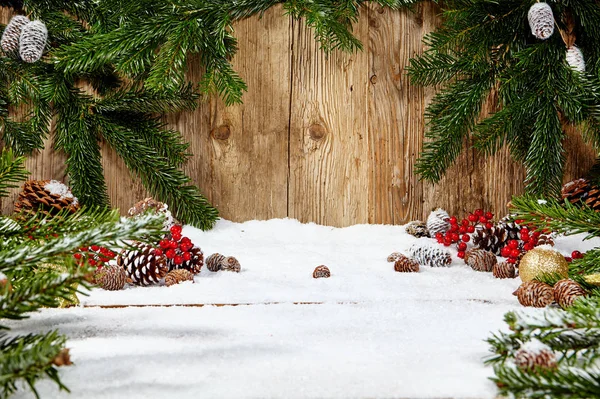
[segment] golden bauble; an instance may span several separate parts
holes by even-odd
[[[583,277],[586,283],[596,286],[600,286],[600,274],[590,274],[592,275],[587,275]]]
[[[540,248],[539,247],[531,250],[526,253],[521,260],[518,267],[520,279],[524,282],[528,282],[544,274],[557,274],[564,278],[568,277],[569,265],[562,254],[553,249],[547,248]]]

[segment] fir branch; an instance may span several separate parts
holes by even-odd
[[[17,187],[19,183],[25,180],[29,174],[24,167],[25,158],[21,156],[17,158],[11,150],[4,149],[0,155],[0,197],[6,197],[9,193],[9,189]]]

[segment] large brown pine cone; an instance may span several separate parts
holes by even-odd
[[[561,193],[563,200],[566,199],[573,204],[579,204],[583,202],[596,211],[600,211],[600,188],[585,178],[580,178],[567,183],[562,188]]]
[[[528,372],[534,372],[537,370],[549,370],[557,368],[557,362],[556,357],[552,351],[546,348],[536,351],[521,349],[515,354],[515,364],[521,369]]]
[[[94,276],[94,280],[97,285],[106,290],[122,290],[127,282],[127,276],[124,268],[120,266],[114,265],[106,265],[95,272]]]
[[[554,299],[562,308],[566,308],[571,306],[576,299],[580,296],[585,296],[586,294],[585,290],[576,282],[570,279],[564,279],[557,282],[554,286]]]
[[[419,265],[416,261],[405,256],[402,256],[396,260],[394,266],[394,270],[397,272],[419,272]]]
[[[324,265],[321,265],[316,267],[313,273],[313,278],[329,278],[330,276],[330,271],[328,267]]]
[[[521,305],[535,307],[545,307],[554,301],[554,295],[553,288],[547,284],[533,280],[523,283],[512,295],[516,295]]]
[[[57,181],[51,180],[32,180],[24,183],[22,190],[19,194],[14,206],[15,213],[35,213],[39,211],[46,215],[54,215],[65,209],[72,213],[76,212],[79,208],[78,200],[65,185]]]
[[[419,264],[433,267],[441,267],[448,266],[453,262],[450,254],[447,250],[428,244],[422,245],[416,242],[409,250],[409,256],[419,263]]]
[[[501,249],[505,246],[509,236],[508,230],[498,225],[489,229],[487,228],[478,228],[472,235],[472,241],[474,246],[479,249],[489,251],[496,255],[500,255]]]
[[[516,278],[516,269],[514,265],[508,262],[503,262],[497,263],[493,266],[493,276],[500,279],[512,278]]]
[[[495,255],[491,252],[486,250],[480,249],[471,249],[466,252],[464,260],[471,268],[477,271],[490,272],[494,269],[493,268],[497,263],[497,259]]]
[[[176,285],[185,281],[194,281],[194,277],[192,273],[188,270],[184,269],[176,269],[170,271],[165,277],[165,285],[168,286]]]
[[[134,246],[138,249],[130,250],[123,250],[117,258],[117,264],[125,269],[128,276],[131,280],[133,284],[145,286],[158,283],[168,273],[169,269],[167,263],[167,259],[163,253],[159,256],[155,255],[155,250],[152,246],[141,243],[135,243]]]

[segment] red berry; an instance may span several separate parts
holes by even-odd
[[[453,216],[451,218],[450,216],[449,222],[452,224],[457,224],[457,218]]]
[[[565,260],[570,263],[571,262],[574,260],[570,257],[565,256]]]
[[[91,247],[92,251],[96,252],[99,251],[100,247],[97,245],[92,245]]]
[[[181,242],[191,243],[191,241],[189,237],[183,237],[181,240]]]
[[[84,252],[88,251],[89,248],[87,247],[81,247],[78,249],[82,252]]]
[[[512,258],[510,258],[506,261],[509,263],[514,264],[516,263],[516,259]]]
[[[439,240],[441,238],[443,238],[443,234],[441,232],[437,232],[435,235],[435,238]],[[182,242],[183,244],[183,239]]]
[[[444,246],[449,247],[452,243],[453,242],[449,241],[445,240],[443,243]]]
[[[80,260],[82,258],[82,254],[80,253],[76,253],[73,255],[75,259]]]
[[[173,259],[176,255],[176,253],[174,249],[169,249],[165,252],[165,256],[169,259]]]
[[[464,242],[460,242],[458,245],[458,250],[461,251],[465,251],[467,248],[467,244]]]
[[[182,233],[173,233],[172,235],[172,239],[176,241],[180,241],[182,237],[181,234]]]
[[[182,226],[180,225],[174,225],[170,228],[170,232],[173,234],[180,234],[182,231]]]
[[[459,226],[456,224],[452,224],[450,230],[452,232],[457,232],[459,230]]]
[[[89,265],[94,266],[95,266],[97,262],[95,262],[97,261],[93,259],[89,259],[88,262]]]
[[[170,240],[169,243],[169,248],[174,249],[176,249],[178,247],[178,243],[174,240]]]
[[[441,244],[445,243],[444,242],[444,238],[442,237],[438,238],[437,237],[437,242]]]
[[[184,260],[185,261],[189,261],[191,258],[191,254],[189,252],[185,252],[185,254],[184,252],[182,256]]]
[[[484,214],[484,213],[483,209],[476,209],[474,213],[478,216],[483,216]]]
[[[520,229],[520,233],[523,234],[529,234],[529,232],[530,232],[528,228],[524,227]]]
[[[461,225],[459,228],[459,232],[460,234],[464,234],[467,233],[467,227]]]
[[[485,225],[486,229],[488,229],[488,230],[493,228],[493,224],[489,222],[488,221]]]
[[[530,241],[526,243],[523,248],[525,251],[529,251],[533,249],[535,246],[533,242]]]
[[[179,265],[183,263],[183,257],[178,255],[176,257],[175,255],[173,259],[175,264]]]
[[[491,220],[494,216],[494,214],[490,212],[486,212],[485,215],[484,215],[486,219]]]
[[[109,262],[110,259],[105,257],[100,257],[100,261],[104,263],[105,263]]]
[[[478,220],[478,216],[474,214],[470,214],[468,217],[469,221],[472,222],[476,222]]]
[[[501,249],[501,256],[505,258],[506,258],[510,257],[511,249],[507,246],[506,246]]]
[[[461,223],[463,227],[464,225],[465,227],[469,225],[469,220],[465,219],[462,219]]]
[[[517,249],[519,245],[519,242],[516,240],[510,240],[508,243],[509,248],[513,249]]]
[[[170,246],[169,240],[163,239],[161,241],[160,239],[159,246],[163,249],[168,249]]]
[[[520,236],[521,240],[526,242],[530,240],[530,238],[529,234],[525,234],[521,233]]]
[[[583,258],[583,256],[581,252],[576,250],[572,252],[571,257],[574,259],[579,259]]]
[[[468,234],[464,234],[461,238],[463,242],[469,242],[470,240],[470,236]]]
[[[533,237],[538,238],[541,234],[541,232],[540,231],[536,231],[533,233]]]
[[[485,216],[480,216],[479,218],[479,222],[483,224],[487,223],[487,218],[486,220]]]
[[[160,249],[155,249],[154,251],[154,255],[157,256],[161,256],[163,255],[163,251]]]
[[[459,239],[460,238],[458,234],[454,233],[452,235],[452,240],[453,242],[457,242]]]
[[[514,258],[518,258],[520,256],[521,252],[519,249],[511,249],[510,256],[510,257]]]
[[[475,229],[475,227],[471,225],[467,227],[467,232],[470,233],[474,233]]]
[[[520,225],[524,223],[524,220],[522,219],[516,219],[515,222],[516,224]]]
[[[463,259],[464,259],[465,255],[465,252],[464,251],[460,251],[457,253],[457,257]]]

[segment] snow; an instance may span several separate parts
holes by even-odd
[[[507,330],[502,317],[508,311],[522,309],[512,293],[521,282],[517,279],[496,280],[491,273],[473,271],[453,254],[454,263],[448,268],[421,267],[420,273],[396,273],[385,258],[394,251],[405,253],[418,239],[404,233],[404,226],[359,225],[341,229],[283,219],[237,223],[220,220],[215,229],[206,233],[186,226],[182,233],[203,249],[206,256],[215,252],[237,257],[242,267],[241,273],[203,271],[193,282],[170,287],[131,288],[116,292],[94,290],[80,301],[85,307],[43,310],[24,321],[9,323],[18,334],[57,328],[68,336],[74,366],[61,369],[62,378],[73,394],[59,393],[49,381],[38,385],[42,397],[53,398],[235,398],[496,398],[496,387],[489,379],[493,371],[482,362],[490,354],[485,339],[499,329]],[[576,248],[582,252],[599,243],[592,240],[582,243],[582,236],[556,239],[557,248],[566,255]],[[312,279],[315,266],[326,264],[333,275],[327,279]],[[101,308],[101,306],[156,305],[152,307]],[[31,398],[21,391],[15,398]]]
[[[77,206],[78,200],[71,192],[69,187],[62,183],[56,180],[52,180],[44,185],[44,189],[49,193],[54,195],[58,195],[62,199],[68,198],[73,199],[72,204]]]

